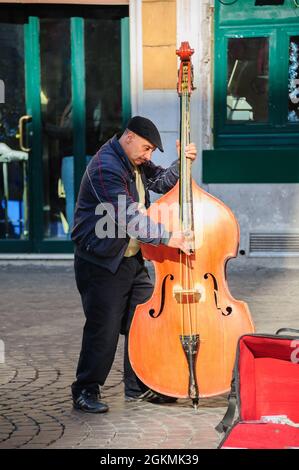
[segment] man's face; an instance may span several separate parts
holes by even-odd
[[[150,160],[153,152],[156,148],[155,146],[145,139],[136,134],[132,132],[129,132],[126,137],[126,141],[127,145],[126,152],[129,159],[134,165],[140,165]]]

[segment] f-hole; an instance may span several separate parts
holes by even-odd
[[[161,301],[160,308],[158,314],[155,314],[155,309],[150,309],[148,313],[153,318],[158,318],[161,314],[164,308],[165,300],[165,286],[167,278],[169,277],[172,282],[174,278],[175,277],[171,274],[167,274],[164,278],[162,282],[161,295]]]
[[[226,313],[222,311],[221,307],[218,306],[218,284],[215,276],[211,273],[205,273],[204,278],[204,279],[208,280],[209,276],[211,277],[213,281],[214,291],[214,297],[216,308],[221,311],[221,312],[223,316],[227,316],[231,314],[232,312],[232,307],[228,306],[225,308]]]

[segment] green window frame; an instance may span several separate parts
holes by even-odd
[[[214,150],[203,150],[203,171],[202,178],[204,183],[292,183],[299,182],[299,122],[288,122],[289,43],[291,36],[299,36],[299,10],[293,2],[286,2],[282,5],[255,6],[254,0],[238,0],[234,3],[226,1],[222,2],[215,0],[215,24],[214,69],[214,105],[213,128]],[[227,122],[227,102],[228,42],[230,38],[254,38],[263,36],[269,39],[268,122]]]
[[[299,27],[266,27],[257,26],[252,30],[242,27],[225,30],[222,35],[218,38],[215,50],[214,104],[214,139],[215,148],[242,146],[266,146],[273,143],[284,146],[299,145],[299,123],[292,123],[288,121],[288,112],[287,108],[288,100],[289,49],[290,36],[299,36]],[[268,123],[254,122],[231,123],[226,120],[227,65],[228,42],[231,38],[256,38],[260,37],[269,38],[269,70]]]

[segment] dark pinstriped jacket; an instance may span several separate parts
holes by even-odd
[[[139,223],[140,233],[137,238],[144,243],[159,244],[167,241],[170,235],[161,223],[155,223],[147,216],[141,214],[138,210],[138,195],[133,167],[123,150],[116,135],[105,144],[99,150],[89,163],[83,176],[75,209],[74,226],[72,233],[72,239],[76,245],[75,251],[77,255],[108,269],[112,272],[116,272],[128,245],[130,237],[130,222]],[[167,170],[150,162],[141,165],[140,169],[145,191],[145,206],[149,208],[150,200],[149,190],[163,194],[169,191],[176,183],[178,179],[178,162],[176,159]],[[107,215],[115,230],[114,236],[102,238],[97,230],[97,222],[101,223],[101,218]],[[121,196],[124,203],[120,211],[119,196]]]

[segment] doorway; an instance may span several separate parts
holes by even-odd
[[[128,7],[42,6],[1,7],[0,38],[1,52],[0,65],[0,79],[4,82],[5,100],[0,105],[0,252],[36,252],[60,253],[73,251],[70,235],[73,222],[75,200],[86,164],[104,142],[122,129],[130,114],[129,38]]]

